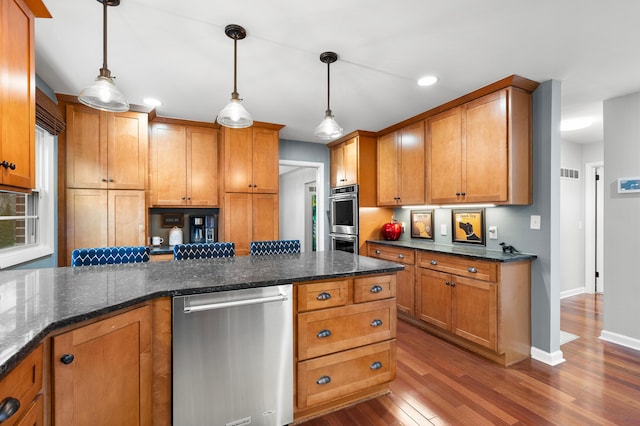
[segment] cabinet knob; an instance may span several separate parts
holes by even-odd
[[[377,361],[370,365],[370,369],[372,370],[376,370],[382,368],[382,363],[381,363]]]
[[[403,254],[399,254],[398,257],[400,259],[404,259],[405,256]]]
[[[0,423],[1,423],[13,416],[20,408],[20,401],[13,397],[6,397],[0,404]]]
[[[464,196],[466,195],[466,192],[461,192],[461,195]]]
[[[60,359],[61,362],[66,365],[71,364],[74,360],[75,358],[73,354],[64,354]]]
[[[107,179],[103,178],[100,180],[103,182],[107,182]]]
[[[1,163],[0,161],[0,166],[4,167],[6,169],[16,170],[16,165],[5,160],[4,159]]]
[[[111,178],[107,181],[112,182],[113,182],[115,181]]]
[[[331,336],[331,331],[327,329],[323,329],[317,333],[317,337],[320,338],[326,338]]]
[[[451,286],[451,282],[447,281],[445,281],[445,285],[449,286],[450,284]]]
[[[376,256],[377,255],[381,254],[380,250],[376,249],[375,252]]]
[[[456,196],[460,196],[462,194],[460,192],[456,192],[455,194]]]
[[[323,385],[327,384],[331,382],[331,380],[330,376],[322,376],[315,382],[319,385]]]
[[[378,293],[383,291],[383,288],[379,285],[375,285],[371,287],[370,292],[373,293]]]
[[[477,268],[473,267],[468,267],[468,272],[473,273],[477,273],[477,271],[478,273]]]
[[[382,325],[383,324],[382,320],[378,319],[374,319],[370,324],[371,327],[378,327]]]
[[[454,282],[450,282],[450,286],[453,287],[457,286],[456,285],[456,283]]]
[[[331,299],[331,294],[326,292],[322,292],[318,294],[316,298],[318,300],[327,300]]]
[[[189,200],[190,202],[191,198],[190,196],[186,198],[188,199],[186,200]]]
[[[438,264],[436,260],[431,260],[430,263],[432,265],[436,265]]]
[[[186,198],[187,197],[183,196],[182,195],[181,200],[185,200]]]

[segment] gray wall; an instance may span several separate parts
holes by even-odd
[[[640,213],[640,193],[618,194],[616,187],[618,177],[640,177],[640,98],[640,92],[605,101],[604,106],[604,202],[604,266],[606,273],[606,296],[604,300],[604,332],[613,333],[640,340],[640,330],[637,314],[640,291],[637,269],[638,260],[637,243],[640,239],[640,229],[636,226]]]

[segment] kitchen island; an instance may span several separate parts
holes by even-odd
[[[365,280],[378,276],[393,278],[386,298],[395,304],[395,273],[404,267],[399,264],[336,251],[286,255],[192,260],[132,264],[7,271],[0,273],[0,378],[5,377],[24,360],[30,360],[31,354],[44,349],[44,394],[55,393],[58,379],[55,372],[48,377],[47,365],[57,360],[55,341],[49,337],[85,324],[100,324],[102,318],[115,318],[121,312],[136,312],[140,306],[149,305],[153,324],[149,333],[154,345],[149,344],[148,353],[153,346],[153,375],[157,374],[156,351],[162,346],[155,341],[162,338],[166,349],[168,333],[170,349],[170,329],[165,322],[162,326],[164,333],[156,332],[156,315],[164,309],[164,319],[170,318],[170,309],[166,312],[169,299],[174,296],[216,292],[291,283],[307,285],[310,294],[316,288],[308,287],[308,283],[316,284],[344,282],[352,286],[345,290],[349,297],[345,304],[354,303],[354,281]],[[156,309],[155,301],[162,301],[164,308]],[[154,424],[157,423],[155,410],[157,400],[154,395]],[[167,421],[166,415],[160,415],[163,424]],[[162,408],[170,413],[170,406]],[[150,356],[147,352],[141,359]],[[43,399],[51,400],[50,395]]]

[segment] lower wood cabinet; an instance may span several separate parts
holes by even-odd
[[[43,345],[41,344],[34,350],[23,360],[4,378],[0,382],[0,402],[4,407],[14,407],[15,411],[11,416],[0,422],[3,426],[22,425],[27,426],[40,425],[44,425],[43,408],[43,398],[41,393],[43,385]]]
[[[52,337],[52,414],[54,425],[152,425],[152,322],[150,305],[135,309]]]
[[[415,250],[372,243],[367,243],[367,256],[404,264],[405,269],[396,273],[397,286],[397,291],[396,295],[397,303],[397,311],[414,317],[415,309]]]
[[[296,283],[296,333],[294,345],[296,366],[295,407],[294,419],[298,421],[330,411],[351,403],[388,392],[388,383],[394,379],[396,374],[396,284],[396,274],[387,274],[326,281]]]

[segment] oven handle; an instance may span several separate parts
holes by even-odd
[[[200,305],[191,306],[185,298],[184,311],[185,314],[203,311],[219,309],[242,306],[274,302],[287,300],[287,294],[277,294],[279,295],[257,298],[247,299],[234,301],[213,303]]]
[[[348,241],[356,241],[357,239],[357,235],[338,234],[330,233],[329,235],[331,238],[343,240]]]

